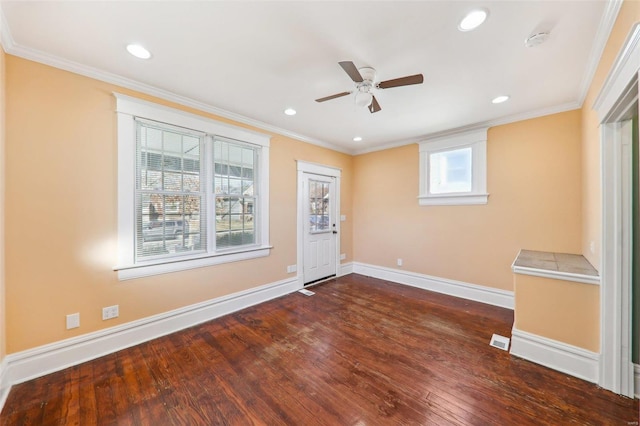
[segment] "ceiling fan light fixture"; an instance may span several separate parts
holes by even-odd
[[[470,12],[461,20],[458,26],[458,29],[463,32],[471,31],[481,25],[486,19],[488,15],[487,11],[483,9],[478,9]]]
[[[150,51],[138,44],[130,44],[126,46],[127,51],[132,55],[140,59],[148,59],[152,56],[151,55]]]
[[[355,104],[359,107],[367,107],[372,104],[373,96],[371,93],[367,92],[358,92],[355,97]]]

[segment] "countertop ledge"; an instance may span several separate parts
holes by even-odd
[[[529,275],[555,279],[564,280],[596,285],[600,285],[600,277],[598,271],[589,263],[585,257],[581,255],[561,253],[545,252],[529,250],[521,250],[512,265],[512,271],[517,274]]]

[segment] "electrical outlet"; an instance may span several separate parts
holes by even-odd
[[[76,313],[72,314],[66,315],[66,328],[69,329],[78,328],[80,325],[80,320],[79,313]]]
[[[344,260],[346,259],[346,255],[347,254],[343,253],[341,254],[340,255],[340,260]]]
[[[119,305],[112,305],[114,306],[104,307],[102,310],[102,320],[106,320],[118,317],[119,315]]]
[[[341,215],[340,217],[340,221],[342,221],[342,222],[346,221],[346,215]]]
[[[403,266],[403,259],[399,258],[397,260],[397,266]]]

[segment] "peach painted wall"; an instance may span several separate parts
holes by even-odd
[[[5,303],[5,244],[4,233],[5,221],[4,219],[5,205],[5,128],[5,54],[3,48],[0,46],[0,363],[6,355],[6,325],[5,314],[6,310]]]
[[[600,149],[600,138],[599,121],[596,113],[592,109],[594,103],[611,68],[633,25],[640,21],[640,1],[625,1],[622,6],[613,29],[611,33],[582,107],[582,167],[583,195],[582,212],[583,222],[582,253],[596,269],[600,270],[601,248],[601,206]],[[590,246],[593,241],[594,251],[592,251]]]
[[[396,258],[403,258],[403,270],[506,290],[513,290],[513,275],[510,267],[520,249],[579,253],[581,247],[580,110],[563,113],[491,128],[488,132],[487,155],[489,201],[487,205],[471,206],[419,206],[417,201],[419,167],[418,148],[417,144],[356,156],[354,163],[354,259],[359,262],[396,268]]]
[[[6,169],[6,252],[7,353],[12,353],[124,323],[291,277],[285,266],[296,263],[296,160],[301,159],[340,168],[343,172],[341,191],[343,200],[351,199],[352,157],[278,135],[272,137],[270,153],[270,237],[274,248],[269,257],[120,282],[112,268],[116,264],[117,190],[116,121],[114,91],[153,100],[149,97],[102,82],[8,55],[6,59],[7,100]],[[341,237],[342,250],[350,260],[352,243],[350,202],[344,202],[342,211],[349,219],[343,226]],[[105,322],[101,318],[101,307],[120,304],[120,318]],[[65,330],[65,314],[80,312],[81,328]]]
[[[516,274],[514,278],[516,296],[515,301],[515,314],[514,327],[521,331],[524,331],[586,349],[595,352],[599,352],[600,345],[599,334],[599,286],[588,284]]]

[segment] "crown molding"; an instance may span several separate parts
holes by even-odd
[[[292,138],[307,143],[350,155],[358,155],[400,147],[436,137],[444,137],[478,129],[511,123],[581,108],[592,79],[609,36],[624,0],[609,0],[599,26],[589,60],[581,85],[579,97],[577,101],[541,109],[507,116],[492,120],[467,125],[437,132],[418,135],[414,137],[390,142],[377,146],[367,147],[362,149],[342,147],[326,142],[233,112],[160,88],[68,60],[34,49],[29,48],[15,43],[5,19],[3,11],[0,4],[0,41],[5,52],[12,55],[129,89],[238,122],[269,132]]]
[[[257,128],[260,130],[281,135],[346,154],[354,154],[350,150],[298,133],[230,111],[150,85],[91,67],[15,43],[11,34],[0,5],[0,41],[6,53],[25,59],[115,85],[149,95],[204,112],[212,114]]]
[[[580,104],[576,101],[522,113],[514,114],[487,121],[472,124],[442,131],[425,134],[408,139],[401,140],[378,146],[367,148],[353,152],[353,155],[360,155],[399,147],[420,142],[421,141],[454,136],[459,134],[488,128],[541,117],[573,110],[580,108]]]
[[[0,44],[6,53],[8,47],[15,44],[6,21],[6,20],[1,4],[0,7]]]
[[[612,30],[614,26],[624,0],[608,0],[605,6],[605,10],[600,22],[596,35],[594,39],[586,68],[580,85],[578,103],[581,108],[587,95],[597,68],[599,64]]]

